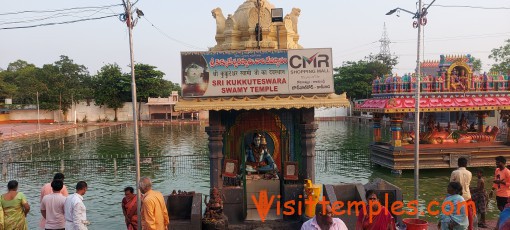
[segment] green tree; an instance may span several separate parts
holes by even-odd
[[[130,89],[129,91],[130,83],[130,76],[122,73],[120,67],[116,64],[107,64],[101,68],[101,69],[94,78],[95,88],[94,92],[95,104],[101,106],[106,106],[113,109],[115,113],[114,121],[118,121],[117,113],[118,109],[123,107],[124,103],[129,100],[130,96]]]
[[[7,70],[2,72],[1,74],[7,90],[5,93],[8,93],[10,98],[11,96],[17,104],[36,104],[36,94],[45,92],[47,89],[46,85],[40,80],[38,73],[41,70],[34,65],[22,60],[18,60],[9,64]]]
[[[161,71],[157,70],[157,67],[146,64],[139,63],[135,65],[135,77],[137,89],[137,101],[139,102],[138,111],[140,120],[140,112],[141,102],[147,102],[149,97],[167,97],[171,94],[164,86],[168,86],[163,78],[165,74]]]
[[[387,75],[392,73],[392,69],[398,62],[396,57],[390,57],[383,55],[370,55],[363,60],[360,60],[356,62],[352,61],[345,62],[341,67],[334,68],[334,76],[335,92],[338,94],[346,92],[348,97],[352,99],[370,98],[372,87],[372,81],[377,76]]]
[[[74,63],[74,61],[65,55],[61,55],[59,60],[52,64],[47,64],[42,67],[41,75],[45,82],[48,88],[48,92],[45,96],[43,104],[45,109],[52,110],[61,110],[65,115],[71,107],[73,103],[85,98],[83,93],[86,86],[83,82],[87,77],[90,78],[87,68],[85,66]]]
[[[6,74],[6,71],[1,71],[0,74],[0,99],[11,98],[13,97],[17,90],[17,89],[16,85],[10,83],[5,81],[4,79]]]
[[[498,63],[493,64],[490,70],[492,72],[500,72],[504,74],[510,74],[510,39],[506,39],[506,44],[498,48],[495,48],[491,50],[491,55],[490,53],[489,58],[493,59]]]
[[[481,59],[477,58],[474,58],[473,63],[472,61],[473,65],[473,70],[477,72],[480,72],[482,67],[482,64]]]
[[[372,65],[374,71],[378,72],[377,73],[386,75],[387,74],[392,74],[392,71],[394,67],[398,64],[398,58],[382,54],[370,54],[369,56],[364,59],[370,63],[374,63],[375,65]],[[375,64],[377,61],[379,64]],[[382,65],[378,65],[380,64],[384,64]]]

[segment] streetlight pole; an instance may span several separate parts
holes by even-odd
[[[420,144],[419,146],[420,123],[420,89],[421,67],[420,65],[421,61],[420,56],[422,27],[426,24],[427,20],[425,16],[427,15],[428,10],[436,0],[434,0],[425,8],[421,8],[423,7],[422,0],[418,0],[418,10],[414,13],[408,10],[400,8],[396,8],[388,12],[386,15],[390,15],[398,11],[403,11],[411,14],[415,16],[412,18],[417,20],[413,23],[413,27],[418,28],[417,45],[417,54],[415,74],[416,79],[415,102],[415,136],[414,140],[415,144],[414,155],[414,184],[415,186],[414,197],[417,202],[419,199],[419,152]],[[420,212],[418,211],[415,218],[419,218]]]
[[[129,0],[122,0],[125,9],[126,23],[128,27],[129,33],[130,56],[131,78],[132,100],[133,115],[134,135],[134,153],[136,172],[137,201],[138,230],[141,230],[141,192],[139,187],[140,175],[140,162],[139,147],[138,130],[137,107],[137,99],[136,86],[134,64],[133,39],[132,30],[134,25],[131,10],[132,5]]]
[[[414,193],[416,201],[419,201],[419,150],[420,118],[420,82],[421,74],[420,76],[421,71],[420,64],[421,60],[420,59],[421,39],[422,19],[422,13],[418,13],[417,23],[418,27],[417,51],[416,72],[416,81],[417,87],[416,85],[415,100],[415,136],[414,167],[414,181],[415,189]],[[422,9],[422,0],[418,0],[418,11],[420,12]],[[419,218],[419,210],[416,214],[416,218]],[[419,208],[419,203],[417,205]]]

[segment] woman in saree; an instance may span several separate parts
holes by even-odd
[[[137,196],[134,192],[134,188],[132,187],[126,187],[124,190],[125,196],[122,201],[122,208],[125,219],[125,222],[128,230],[134,230],[138,229],[137,226],[137,220],[138,222],[137,213]]]
[[[30,207],[24,194],[20,192],[17,192],[18,186],[18,182],[14,180],[8,182],[7,186],[8,192],[4,194],[0,197],[0,203],[2,207],[4,216],[4,230],[26,230],[28,229],[26,220],[26,216],[30,209]]]
[[[372,220],[370,220],[369,215],[360,210],[357,220],[356,226],[356,230],[395,230],[396,228],[394,219],[390,212],[382,205],[381,205],[377,196],[373,190],[368,190],[366,193],[366,198],[367,202],[366,209],[372,208],[374,215],[372,216]],[[380,205],[370,205],[376,203]],[[378,208],[381,212],[376,212]],[[379,213],[376,216],[375,213]]]
[[[439,217],[438,229],[445,230],[466,230],[469,224],[467,215],[466,210],[466,205],[462,205],[462,202],[466,202],[462,196],[462,187],[460,183],[456,182],[450,182],[447,188],[447,195],[442,205],[442,211]]]

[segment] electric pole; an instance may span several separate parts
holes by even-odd
[[[136,86],[134,64],[133,41],[132,29],[134,25],[133,21],[131,8],[132,6],[129,0],[122,0],[125,10],[125,14],[124,14],[129,33],[130,58],[131,76],[132,102],[133,114],[134,136],[134,153],[136,172],[137,201],[138,230],[142,230],[141,221],[141,192],[139,187],[140,175],[140,162],[139,147],[138,130],[137,107],[137,99]]]

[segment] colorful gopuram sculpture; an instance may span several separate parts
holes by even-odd
[[[420,133],[420,142],[429,144],[490,142],[495,140],[500,128],[496,127],[487,127],[484,120],[489,110],[510,103],[510,96],[508,92],[509,80],[508,76],[500,73],[474,73],[473,68],[473,58],[469,55],[441,55],[439,61],[426,61],[421,64],[423,70],[419,86],[416,83],[416,76],[412,74],[405,74],[401,77],[397,75],[377,76],[372,83],[374,101],[368,101],[358,107],[365,108],[375,113],[374,121],[379,123],[379,116],[390,116],[392,124],[392,144],[398,144],[415,143],[414,133],[403,131],[402,122],[406,112],[413,112],[415,106],[413,97],[416,88],[420,86],[421,96],[420,109],[429,114],[425,124],[425,132]],[[434,120],[435,112],[463,111],[455,122],[456,126],[451,130],[451,124],[442,125]],[[478,116],[477,122],[470,122],[464,113]],[[380,124],[375,124],[375,128],[380,129]],[[374,130],[374,134],[380,131]]]

